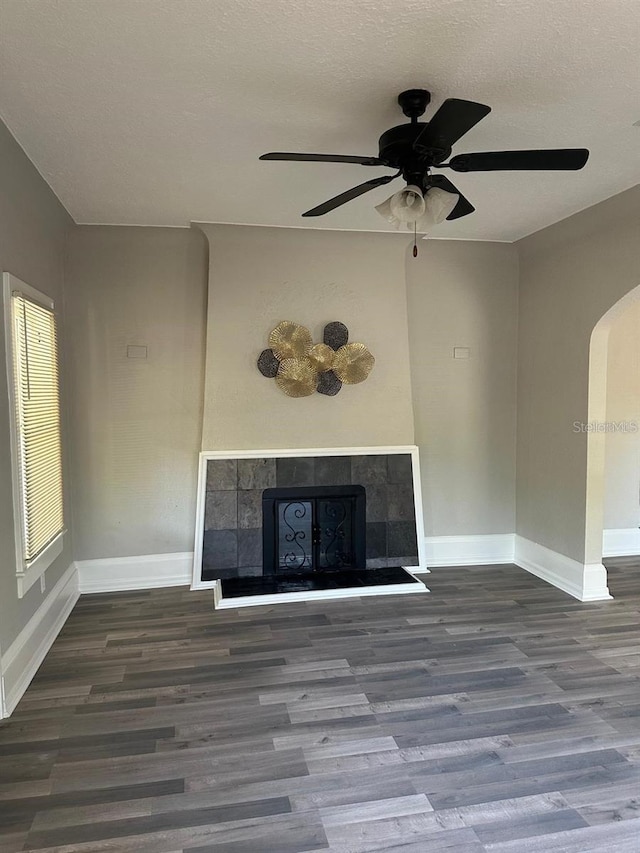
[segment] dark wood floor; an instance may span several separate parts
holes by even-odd
[[[622,561],[610,574],[613,602],[582,604],[516,568],[440,569],[429,577],[432,595],[385,597],[212,612],[211,594],[176,589],[82,597],[12,718],[0,726],[0,850],[178,853],[273,853],[389,851],[396,853],[579,853],[640,851],[640,563]]]

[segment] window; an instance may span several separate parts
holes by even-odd
[[[21,595],[31,586],[61,552],[64,528],[62,462],[58,354],[54,305],[50,299],[9,274],[4,273],[5,319],[10,403],[13,410],[11,435],[12,439],[14,506],[18,586]]]

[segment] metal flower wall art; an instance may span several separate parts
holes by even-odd
[[[274,328],[269,337],[269,348],[262,351],[257,362],[260,373],[267,378],[275,378],[277,386],[289,397],[306,397],[316,392],[329,396],[335,396],[345,384],[356,384],[364,381],[374,367],[375,359],[363,343],[348,343],[348,328],[341,322],[330,322],[324,327],[323,342],[314,344],[310,331],[305,327],[290,321],[283,321]]]

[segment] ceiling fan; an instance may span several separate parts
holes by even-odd
[[[388,130],[379,138],[379,152],[377,157],[325,154],[273,152],[261,155],[260,160],[273,160],[344,163],[395,168],[397,173],[368,180],[303,213],[304,217],[321,216],[369,191],[386,184],[401,176],[411,188],[417,187],[425,196],[432,187],[457,194],[458,201],[446,218],[452,220],[471,214],[476,209],[445,176],[432,174],[431,170],[447,168],[457,172],[516,170],[579,170],[586,164],[589,154],[588,149],[566,149],[524,150],[459,154],[444,162],[450,156],[453,145],[491,111],[490,107],[479,103],[453,98],[445,100],[428,122],[418,122],[432,98],[429,91],[421,89],[410,89],[398,95],[398,102],[403,112],[411,121]]]

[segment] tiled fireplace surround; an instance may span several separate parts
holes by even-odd
[[[201,497],[199,509],[201,516],[201,574],[195,583],[203,585],[223,578],[262,576],[262,497],[264,489],[275,487],[361,485],[366,489],[366,568],[371,569],[393,566],[419,567],[418,535],[414,489],[415,483],[411,452],[306,455],[261,456],[248,458],[203,458],[201,462]]]

